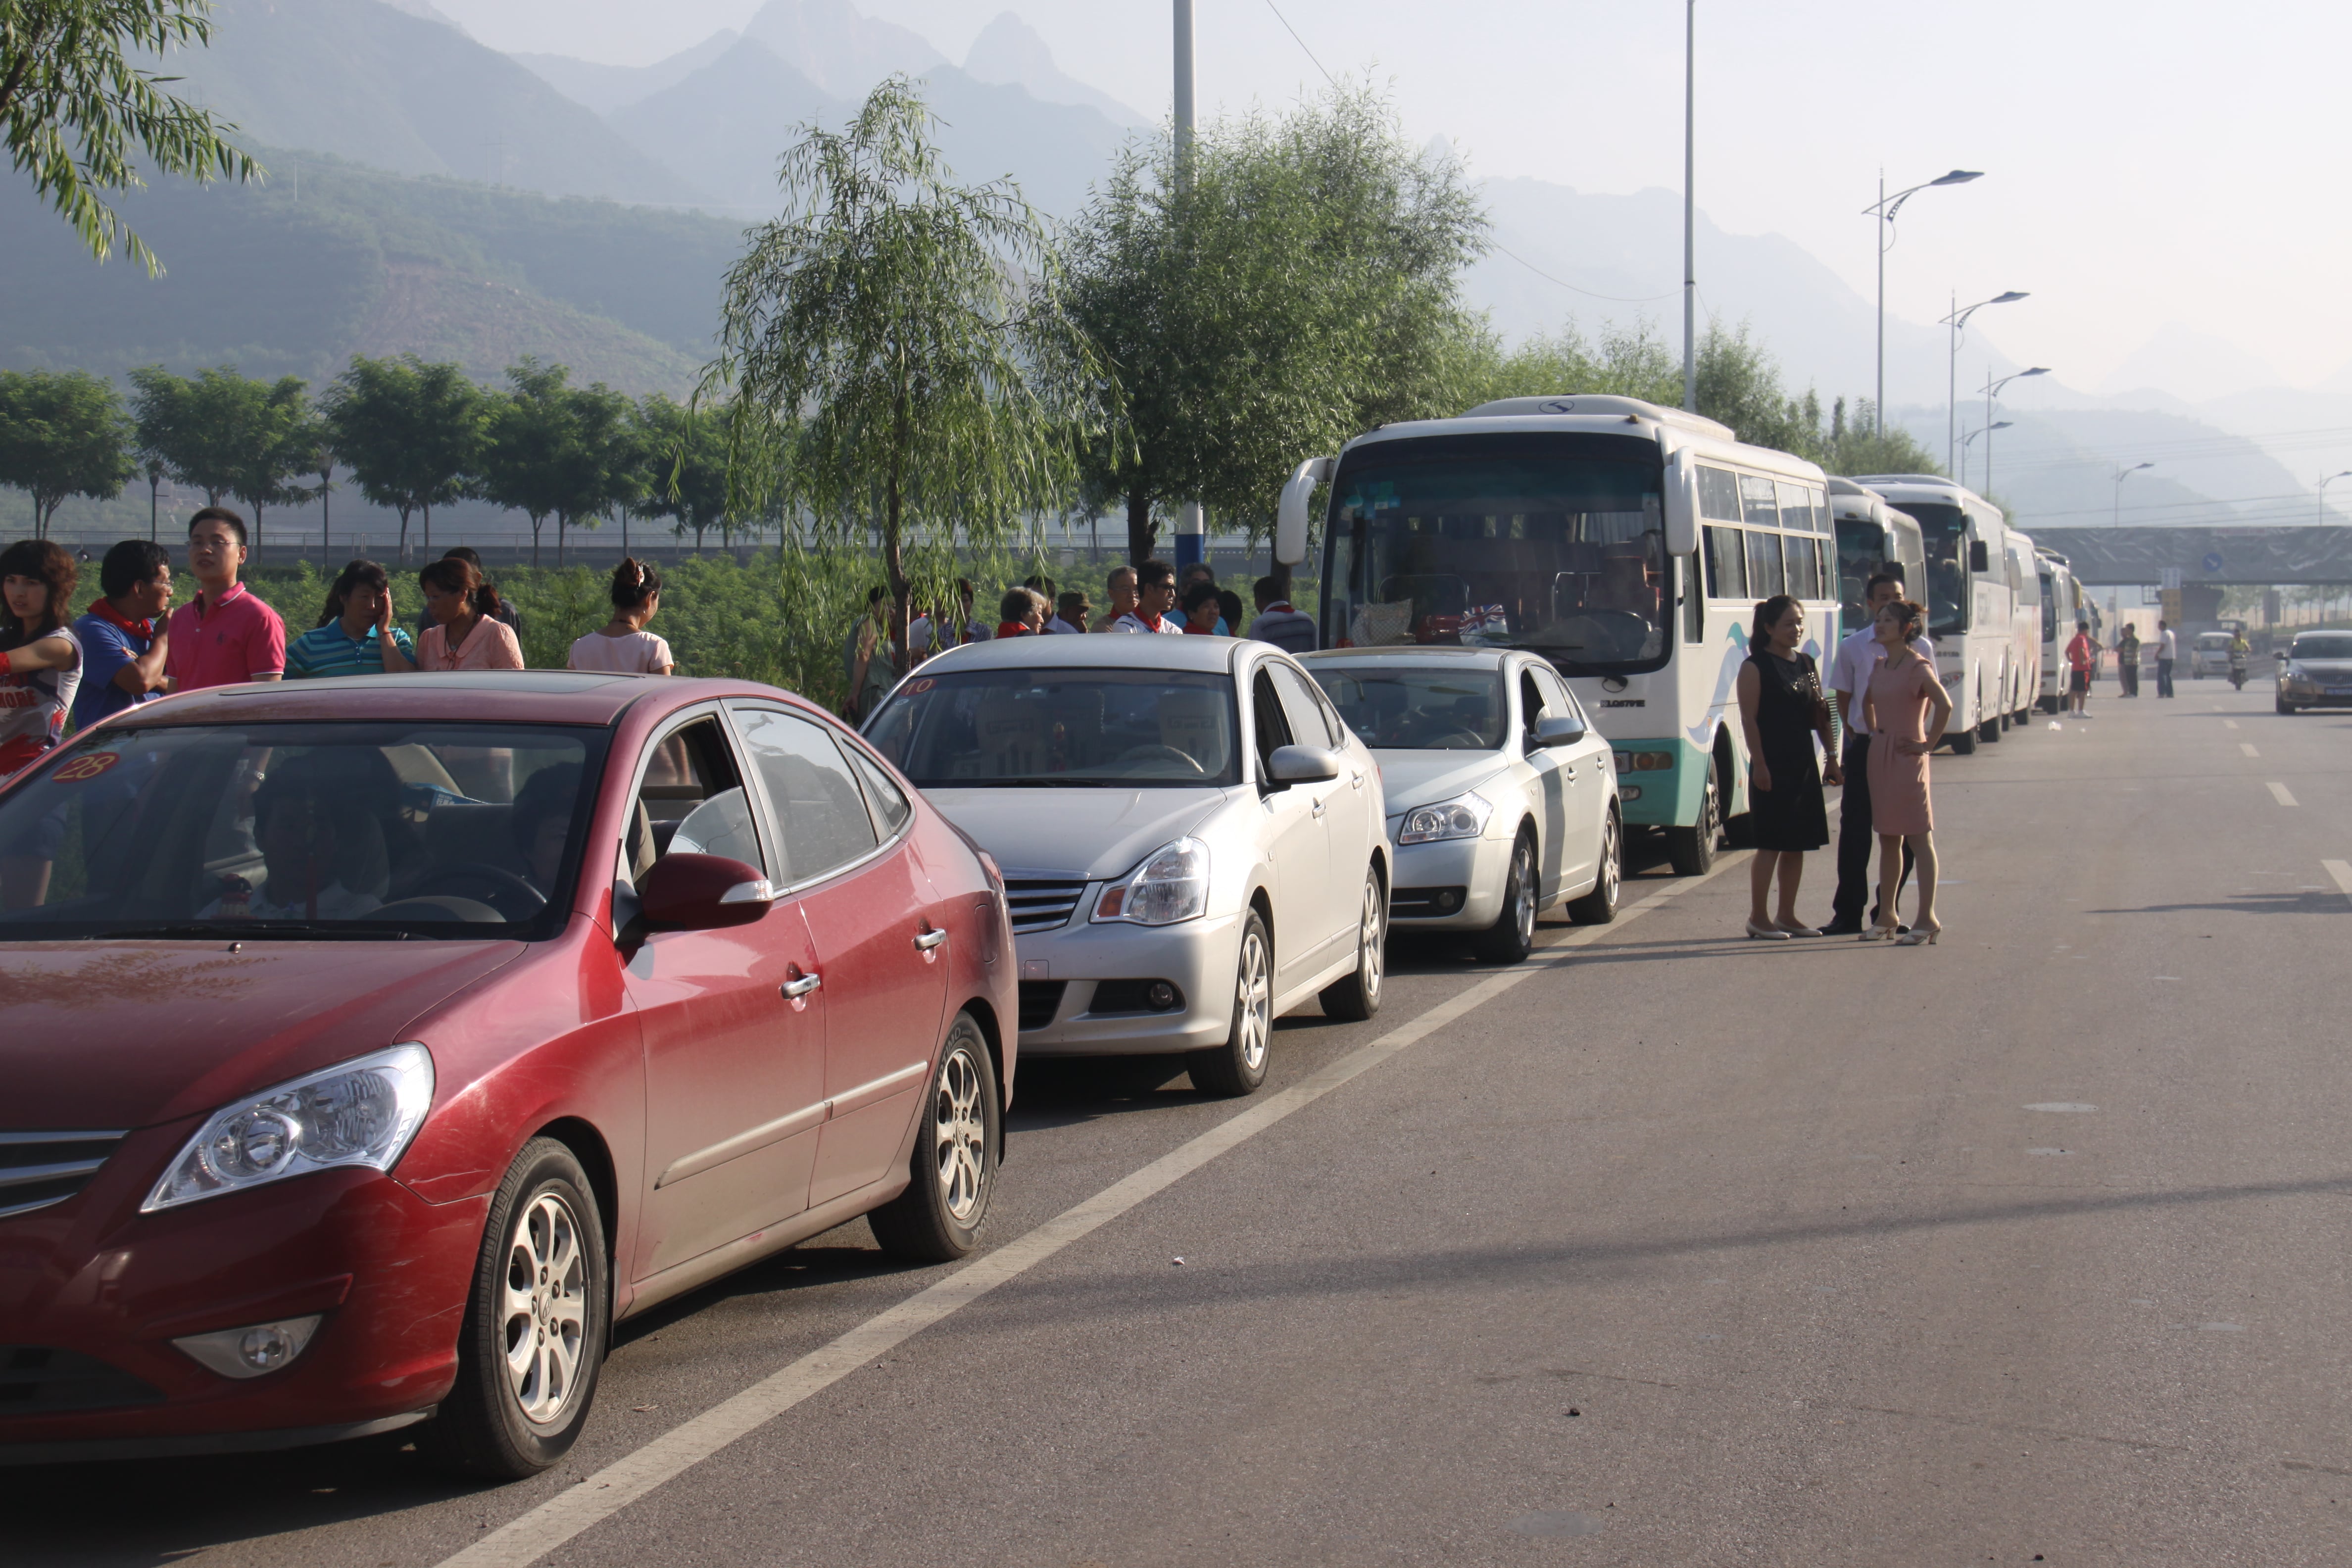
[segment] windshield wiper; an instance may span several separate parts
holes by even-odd
[[[104,930],[87,933],[78,940],[175,940],[179,939],[273,940],[413,940],[415,933],[400,927],[386,925],[353,927],[267,921],[236,921],[169,923]]]
[[[1081,788],[1117,787],[1128,782],[1090,778],[1058,776],[986,780],[959,780],[922,785],[927,788],[947,787]]]

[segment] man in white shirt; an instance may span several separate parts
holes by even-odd
[[[1181,622],[1166,615],[1175,600],[1176,582],[1173,567],[1165,562],[1150,560],[1136,568],[1136,608],[1118,617],[1110,628],[1113,632],[1133,634],[1183,635]]]
[[[2174,698],[2173,674],[2178,653],[2178,636],[2166,620],[2158,619],[2159,638],[2157,656],[2158,687],[2157,696],[2160,699]]]
[[[1823,935],[1860,935],[1866,908],[1872,904],[1871,873],[1876,859],[1876,837],[1873,827],[1868,772],[1870,736],[1862,721],[1863,700],[1872,674],[1884,657],[1884,647],[1875,641],[1875,617],[1881,606],[1905,598],[1902,578],[1884,571],[1868,578],[1864,603],[1869,618],[1841,640],[1832,657],[1828,677],[1843,726],[1843,759],[1844,776],[1841,804],[1837,885],[1831,922],[1821,929]],[[1935,658],[1932,643],[1924,636],[1914,639],[1910,647],[1933,670]],[[1897,891],[1912,872],[1914,858],[1906,841]],[[1877,910],[1872,906],[1868,914],[1874,922]]]

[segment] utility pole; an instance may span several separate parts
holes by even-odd
[[[1193,0],[1173,0],[1174,56],[1173,113],[1176,181],[1181,194],[1191,189],[1195,135],[1195,86]],[[1199,501],[1189,501],[1181,506],[1175,527],[1175,564],[1179,573],[1205,557],[1205,529],[1203,510]]]
[[[1686,0],[1685,240],[1684,323],[1685,337],[1683,407],[1696,412],[1695,234],[1695,44],[1696,0]]]

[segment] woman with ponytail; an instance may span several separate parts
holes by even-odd
[[[431,621],[418,644],[417,668],[430,671],[477,670],[519,670],[525,668],[515,631],[497,618],[500,598],[470,561],[446,557],[425,566],[418,575]]]
[[[631,557],[624,560],[613,574],[609,591],[614,615],[605,626],[577,639],[571,647],[568,667],[575,670],[667,676],[676,667],[667,640],[645,629],[658,609],[662,583],[655,564]]]
[[[1750,939],[1786,940],[1822,934],[1794,915],[1805,852],[1827,847],[1829,840],[1822,782],[1843,783],[1829,711],[1814,659],[1800,647],[1805,633],[1804,608],[1788,595],[1776,595],[1757,605],[1751,623],[1751,654],[1737,676],[1736,688],[1749,762],[1750,832],[1756,853],[1751,865],[1751,907],[1746,929]],[[1776,873],[1780,884],[1777,913],[1767,907]]]

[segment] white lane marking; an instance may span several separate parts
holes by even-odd
[[[1486,979],[1210,1130],[1036,1227],[856,1327],[822,1347],[656,1438],[442,1562],[438,1568],[522,1568],[960,1309],[1045,1260],[1217,1157],[1526,981],[1565,966],[1553,959],[1530,961]],[[1703,877],[1680,880],[1622,910],[1612,925],[1579,928],[1543,951],[1547,955],[1587,945],[1748,858],[1727,854]]]
[[[2290,807],[2296,806],[2298,803],[2294,795],[2283,783],[2275,782],[2269,782],[2266,786],[2279,805]]]
[[[2095,1105],[2081,1102],[2039,1102],[2027,1105],[2021,1108],[2030,1111],[2052,1113],[2091,1113],[2098,1110]]]
[[[2224,719],[2222,722],[2226,730],[2236,731],[2240,726],[2235,720]]]
[[[2240,742],[2240,750],[2244,756],[2251,758],[2259,757],[2261,753],[2253,744],[2249,742]]]
[[[2336,882],[2338,889],[2348,897],[2352,897],[2352,863],[2338,859],[2326,859],[2322,862],[2323,867]]]

